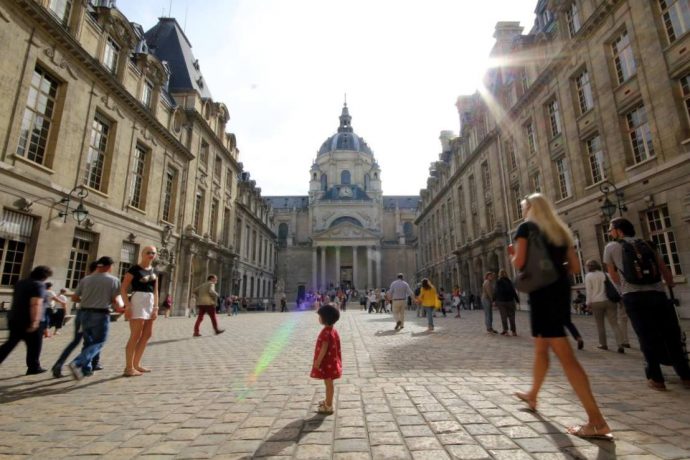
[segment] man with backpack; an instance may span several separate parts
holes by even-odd
[[[680,328],[674,307],[667,298],[662,278],[671,289],[674,285],[672,274],[654,247],[653,243],[636,238],[633,223],[621,217],[611,220],[608,230],[611,237],[615,240],[606,245],[603,258],[610,276],[614,283],[619,286],[626,311],[639,340],[641,349],[646,361],[645,371],[649,387],[662,392],[666,387],[660,364],[666,360],[672,365],[686,388],[690,389],[690,367],[683,350]]]

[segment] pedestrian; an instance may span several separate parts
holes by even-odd
[[[461,318],[460,305],[460,291],[459,286],[456,285],[453,290],[452,295],[452,308],[456,308],[456,318]]]
[[[74,378],[78,380],[93,374],[93,358],[100,353],[108,337],[110,321],[110,306],[116,304],[121,293],[120,289],[121,285],[120,280],[110,274],[114,260],[106,255],[96,260],[96,271],[80,280],[72,298],[73,302],[80,302],[81,324],[83,336],[83,347],[81,353],[68,365]],[[121,311],[119,304],[117,308]]]
[[[62,378],[62,367],[72,351],[81,343],[83,337],[81,308],[77,308],[73,319],[74,329],[74,336],[71,342],[67,345],[51,368],[52,375],[56,378]],[[91,370],[94,371],[102,370],[103,368],[100,362],[100,352],[92,357]],[[94,261],[89,264],[88,271],[89,275],[94,273],[97,268],[97,261]],[[118,304],[122,303],[121,295],[118,302]]]
[[[475,296],[471,291],[468,297],[468,305],[470,310],[475,310],[476,308],[475,300]]]
[[[162,308],[163,312],[165,318],[169,318],[170,316],[173,304],[173,299],[172,295],[168,294],[162,304]]]
[[[568,433],[583,438],[612,439],[611,430],[603,416],[593,395],[587,375],[575,356],[565,334],[565,323],[568,319],[570,311],[570,275],[580,272],[579,258],[575,252],[573,237],[567,225],[557,215],[552,205],[543,194],[535,193],[525,198],[521,204],[525,221],[518,226],[515,236],[515,245],[509,245],[508,252],[516,269],[522,270],[527,260],[529,235],[534,232],[538,238],[543,239],[549,255],[558,276],[555,282],[529,293],[530,303],[530,319],[535,349],[532,388],[526,393],[515,393],[516,397],[527,404],[530,410],[536,411],[538,394],[544,382],[548,370],[550,349],[554,352],[563,367],[564,372],[587,414],[588,420],[584,425],[568,427]]]
[[[53,301],[54,301],[53,310],[51,317],[51,326],[54,327],[54,335],[58,335],[63,325],[66,314],[67,304],[67,299],[66,295],[67,291],[65,288],[61,288],[58,295],[54,296]]]
[[[340,338],[338,332],[333,326],[339,319],[340,314],[336,308],[330,304],[326,304],[317,311],[319,318],[319,323],[324,326],[316,341],[313,364],[310,376],[317,379],[323,379],[325,386],[325,399],[319,403],[318,413],[326,415],[331,415],[334,411],[333,405],[334,399],[334,380],[342,377],[342,362]]]
[[[121,286],[122,296],[125,302],[125,316],[129,320],[130,336],[126,346],[125,355],[126,365],[122,375],[126,377],[135,377],[152,370],[140,364],[148,342],[152,334],[153,322],[158,318],[158,277],[154,269],[153,263],[157,255],[156,246],[146,246],[141,253],[139,262],[128,269]],[[131,287],[131,298],[126,297]]]
[[[441,303],[438,297],[438,294],[435,288],[426,277],[422,281],[420,292],[417,301],[421,306],[427,317],[428,323],[428,332],[433,332],[434,330],[433,315],[435,310],[440,308]]]
[[[405,307],[409,296],[414,297],[414,293],[407,282],[404,280],[404,276],[402,273],[398,273],[397,278],[391,284],[388,291],[392,300],[392,308],[394,319],[396,323],[394,330],[400,330],[404,328],[405,314]]]
[[[605,284],[607,280],[607,276],[602,270],[600,263],[595,260],[591,259],[586,262],[586,267],[588,272],[585,277],[586,299],[586,305],[588,310],[592,312],[596,323],[599,341],[598,349],[608,350],[605,324],[604,319],[607,319],[615,337],[618,353],[624,353],[622,338],[617,319],[617,303],[612,302],[607,296]]]
[[[493,309],[494,301],[493,297],[495,274],[490,271],[485,273],[483,285],[482,286],[482,293],[481,300],[484,311],[485,326],[488,334],[497,334],[497,331],[492,327],[493,317]]]
[[[283,292],[280,297],[281,312],[286,312],[288,311],[287,306],[287,301],[286,294]]]
[[[50,330],[52,322],[53,308],[55,301],[56,294],[52,289],[53,283],[49,282],[45,282],[45,296],[43,301],[41,321],[39,326],[43,333],[43,338],[51,338]]]
[[[218,294],[215,290],[215,285],[218,280],[217,276],[212,274],[207,277],[207,281],[193,290],[193,292],[197,299],[198,316],[194,326],[193,337],[201,337],[199,330],[205,314],[208,314],[211,320],[212,325],[216,335],[223,333],[224,329],[219,329],[216,316],[215,307],[218,298]]]
[[[0,348],[0,362],[1,364],[21,340],[26,343],[26,364],[27,368],[26,375],[34,375],[47,371],[40,366],[40,359],[43,337],[43,332],[40,328],[43,304],[45,296],[45,282],[52,274],[52,270],[46,266],[36,266],[31,272],[28,278],[18,281],[14,287],[11,306],[8,316],[9,337]]]
[[[376,295],[374,291],[370,289],[368,297],[369,306],[368,309],[368,313],[370,314],[375,310],[377,303]]]
[[[655,390],[662,391],[666,390],[665,380],[660,367],[662,356],[666,356],[685,387],[690,389],[690,368],[682,346],[680,329],[675,308],[667,298],[662,278],[670,289],[675,285],[672,274],[652,242],[636,239],[634,225],[625,218],[620,217],[612,219],[609,225],[609,234],[615,240],[607,244],[604,251],[604,261],[612,281],[619,286],[626,312],[638,337],[641,350],[645,359],[645,370],[648,386]]]
[[[499,270],[498,278],[495,284],[494,293],[494,301],[499,311],[501,319],[502,329],[501,335],[508,336],[509,326],[512,336],[517,336],[515,320],[516,308],[516,303],[519,303],[519,297],[512,282],[505,269]]]

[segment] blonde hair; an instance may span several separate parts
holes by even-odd
[[[526,212],[526,220],[530,221],[537,225],[544,234],[549,242],[556,246],[562,247],[565,246],[573,246],[574,242],[572,233],[563,220],[559,217],[550,201],[545,196],[540,193],[534,193],[526,197],[521,203]]]

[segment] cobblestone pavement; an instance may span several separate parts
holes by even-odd
[[[46,459],[69,457],[128,458],[142,456],[161,458],[409,459],[553,459],[570,458],[609,459],[690,458],[690,391],[683,388],[670,368],[665,368],[670,391],[659,393],[646,388],[641,357],[636,344],[624,355],[596,349],[594,323],[591,317],[575,317],[585,339],[585,350],[576,352],[589,375],[596,395],[616,435],[616,442],[588,442],[564,433],[564,426],[583,421],[583,412],[556,362],[552,367],[540,397],[538,414],[528,412],[510,395],[529,386],[532,350],[527,313],[518,312],[519,337],[488,336],[482,331],[483,312],[463,312],[463,319],[436,317],[437,332],[427,335],[423,321],[408,311],[406,329],[394,334],[390,315],[368,314],[351,308],[337,325],[343,343],[344,377],[336,383],[336,414],[325,417],[315,414],[317,403],[323,396],[323,384],[308,377],[315,340],[320,327],[314,313],[250,313],[234,317],[220,316],[226,334],[214,336],[207,318],[202,326],[203,338],[192,338],[192,318],[159,319],[144,361],[154,372],[139,378],[122,378],[123,352],[128,330],[122,321],[115,322],[101,360],[106,369],[78,383],[69,378],[53,379],[51,375],[25,376],[23,344],[0,367],[0,458],[31,457]],[[71,335],[72,327],[67,325],[62,335],[44,341],[43,366],[50,366]]]

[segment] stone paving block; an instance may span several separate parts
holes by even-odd
[[[227,441],[220,445],[216,453],[219,454],[232,454],[237,453],[248,454],[252,454],[259,448],[263,441],[257,440],[230,440],[232,441]]]
[[[198,459],[213,458],[215,454],[218,449],[218,445],[207,445],[205,446],[189,446],[184,449],[177,454],[176,458],[183,459]]]
[[[533,453],[540,453],[559,452],[560,448],[556,445],[549,439],[541,437],[539,438],[528,438],[516,439],[513,441],[528,452]]]
[[[430,436],[433,434],[430,428],[426,425],[408,425],[404,426],[401,426],[400,429],[401,432],[404,437],[425,436]]]
[[[495,460],[531,460],[534,458],[532,456],[521,450],[512,449],[504,450],[491,450],[490,448],[489,452]]]
[[[398,431],[398,426],[393,422],[372,422],[367,424],[367,428],[369,432],[381,432]]]
[[[639,446],[649,451],[654,454],[666,459],[675,459],[690,458],[690,450],[683,449],[672,445],[666,444],[644,444]]]
[[[333,453],[333,460],[369,460],[372,458],[368,452],[348,452],[344,453]]]
[[[77,455],[101,455],[105,454],[118,447],[119,443],[115,442],[93,442],[82,448],[77,452]]]
[[[411,452],[413,460],[448,460],[451,458],[445,450],[429,450],[427,451],[415,451]]]
[[[333,451],[336,453],[364,452],[370,452],[369,442],[365,439],[339,439],[334,441],[333,446]]]
[[[257,457],[279,457],[283,456],[287,457],[291,456],[296,449],[296,444],[293,442],[279,441],[274,442],[263,442],[253,454]]]
[[[500,430],[493,425],[486,423],[482,424],[468,424],[464,425],[465,430],[471,435],[494,434],[500,434]]]
[[[371,450],[372,458],[375,460],[402,460],[411,458],[411,457],[408,451],[404,446],[400,445],[378,445],[376,446],[372,446]]]
[[[434,437],[428,436],[426,437],[406,437],[404,441],[410,451],[429,450],[442,450],[443,448],[439,441]]]
[[[189,441],[164,441],[154,445],[143,451],[143,455],[176,455],[184,449],[189,445]]]
[[[477,445],[448,445],[447,448],[451,456],[451,458],[465,460],[477,460],[492,459],[489,453],[481,447]]]
[[[232,439],[253,440],[262,439],[266,436],[270,429],[266,427],[261,428],[239,428],[232,433],[231,436]]]
[[[392,431],[390,432],[371,432],[369,435],[369,441],[372,446],[381,445],[403,445],[403,438],[398,432]]]
[[[335,438],[338,439],[367,438],[367,430],[363,427],[349,427],[339,427],[336,429]]]
[[[308,444],[303,445],[301,443],[297,448],[295,456],[295,460],[330,460],[331,456],[331,446]]]
[[[440,434],[437,436],[440,442],[445,446],[449,445],[462,444],[477,444],[473,437],[470,436],[466,431],[461,431],[457,432],[444,434]]]

